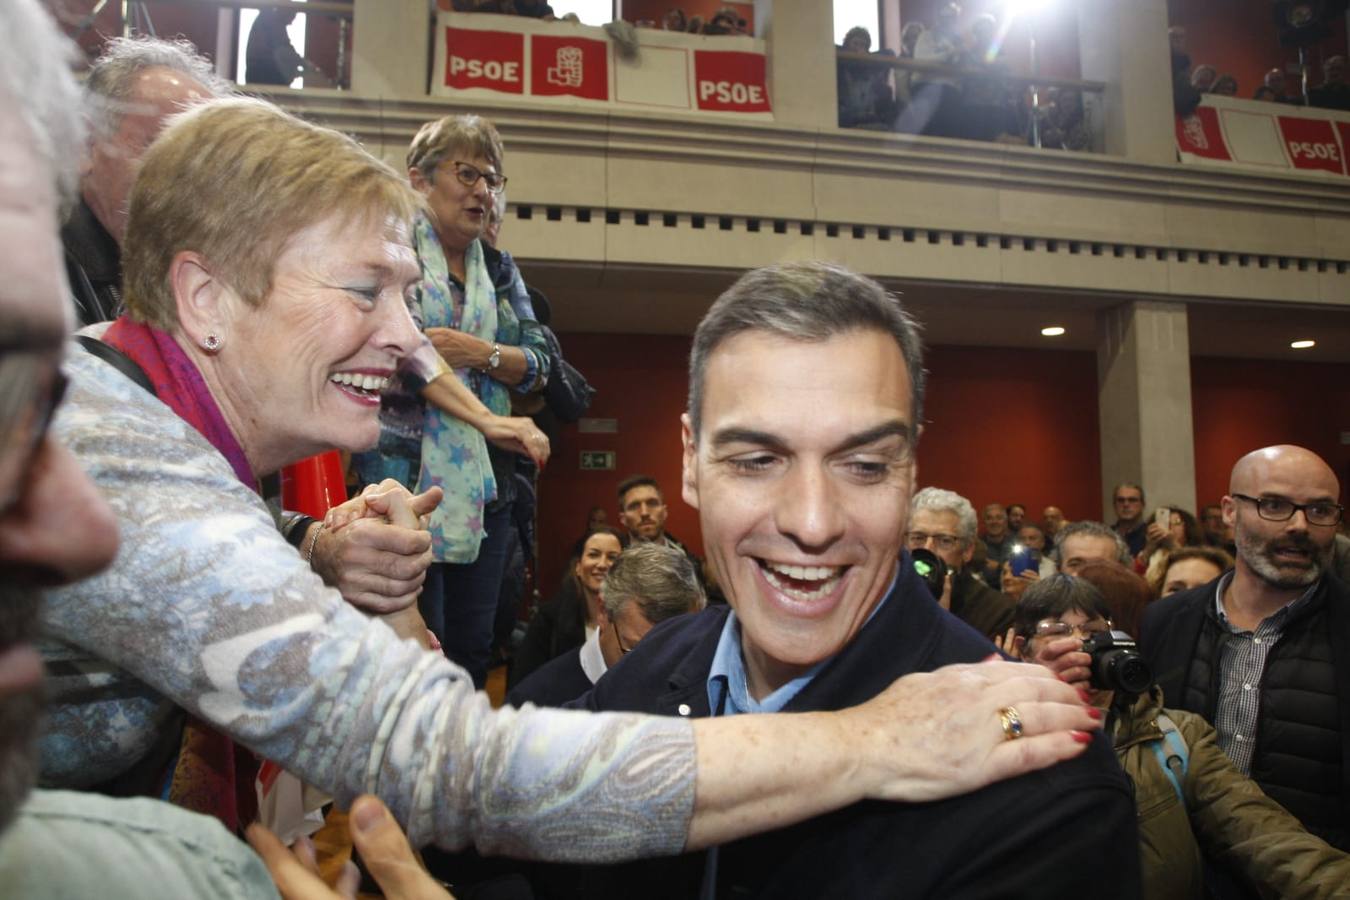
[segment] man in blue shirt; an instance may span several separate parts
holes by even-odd
[[[683,497],[699,510],[705,548],[730,604],[659,625],[578,704],[588,708],[699,716],[836,709],[872,697],[898,676],[986,658],[994,651],[987,640],[938,606],[902,550],[914,485],[924,378],[917,328],[897,301],[874,282],[828,264],[808,262],[749,272],[716,302],[694,336],[689,411],[683,418]],[[864,802],[799,825],[667,861],[590,871],[588,896],[872,897],[1067,896],[1082,890],[1082,859],[1112,876],[1094,880],[1094,890],[1114,898],[1138,895],[1138,861],[1131,791],[1105,743],[1080,732],[1088,752],[1049,769],[936,803],[910,805]],[[1004,709],[1004,734],[1015,740],[1025,707]],[[931,730],[934,747],[943,745],[940,730],[916,711],[912,727]]]

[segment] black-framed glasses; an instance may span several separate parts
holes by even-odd
[[[1231,495],[1236,499],[1254,503],[1259,516],[1265,520],[1279,522],[1288,521],[1297,512],[1302,511],[1309,524],[1323,526],[1335,526],[1341,521],[1343,514],[1343,506],[1327,501],[1317,501],[1307,504],[1299,504],[1282,497],[1275,496],[1263,497],[1254,497],[1242,494],[1235,493]]]
[[[626,646],[617,627],[617,623],[612,620],[610,623],[614,631],[616,641],[621,652],[621,655],[627,655],[633,647]]]
[[[961,546],[961,540],[958,536],[939,533],[930,533],[919,531],[909,531],[906,535],[910,549],[917,549],[926,545],[930,538],[933,542],[934,546],[943,551],[951,551]]]
[[[460,161],[451,161],[450,165],[453,167],[456,179],[466,187],[473,187],[479,179],[483,179],[490,192],[494,194],[501,194],[508,180],[506,176],[494,172],[482,170],[471,164]]]

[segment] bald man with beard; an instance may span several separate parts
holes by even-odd
[[[1326,461],[1303,447],[1281,445],[1253,451],[1236,462],[1222,506],[1223,522],[1234,529],[1237,549],[1236,568],[1204,586],[1173,595],[1152,605],[1143,618],[1141,644],[1170,705],[1200,714],[1215,726],[1221,747],[1238,767],[1299,819],[1307,829],[1342,850],[1350,850],[1350,588],[1330,571],[1333,543],[1342,512],[1339,481]]]

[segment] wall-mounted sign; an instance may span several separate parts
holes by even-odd
[[[433,95],[492,97],[505,93],[540,102],[672,110],[726,117],[772,119],[763,40],[743,36],[705,36],[639,28],[637,53],[627,58],[619,56],[604,29],[563,22],[550,22],[514,16],[441,12],[438,16],[435,66],[430,88]]]
[[[578,420],[578,432],[585,434],[613,434],[618,432],[618,424],[616,418],[606,418],[584,417]]]
[[[584,471],[612,471],[616,469],[616,451],[610,451],[582,450],[580,456],[580,469]]]
[[[1350,114],[1331,110],[1293,106],[1212,95],[1206,95],[1192,114],[1176,119],[1176,139],[1180,157],[1183,163],[1227,164],[1250,168],[1322,172],[1341,177],[1346,175],[1346,149],[1350,142]]]

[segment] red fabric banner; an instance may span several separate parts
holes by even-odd
[[[482,88],[512,94],[524,94],[524,37],[522,33],[445,28],[446,54],[445,85],[457,89]]]
[[[1324,120],[1278,116],[1277,120],[1290,162],[1295,168],[1323,170],[1345,175],[1345,166],[1340,144],[1330,121]]]
[[[1196,108],[1190,116],[1176,118],[1176,137],[1180,151],[1205,158],[1229,161],[1232,157],[1225,143],[1217,112],[1214,108],[1201,106]]]
[[[576,37],[564,37],[536,34],[531,36],[531,93],[540,96],[568,95],[602,101],[609,99],[608,57],[606,44],[602,41]]]
[[[696,50],[694,54],[697,109],[704,110],[747,112],[770,112],[771,108],[767,89],[765,57],[761,54],[731,51],[716,51]]]

